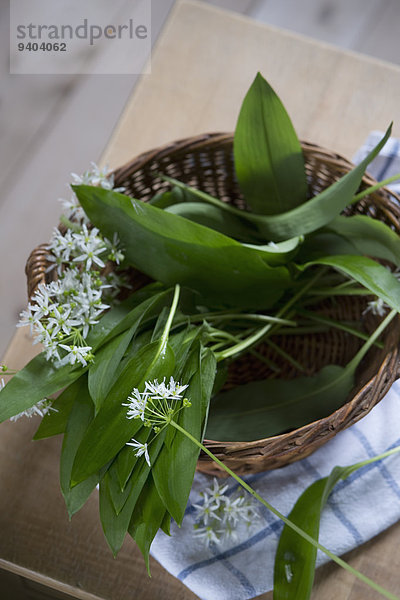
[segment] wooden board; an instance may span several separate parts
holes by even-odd
[[[142,151],[171,140],[200,132],[233,129],[240,102],[257,70],[261,70],[274,86],[286,104],[300,135],[351,156],[371,129],[384,128],[391,119],[396,121],[395,134],[400,135],[400,68],[334,50],[195,2],[181,2],[175,8],[154,52],[151,76],[143,76],[103,156],[103,160],[117,166]],[[140,554],[131,540],[127,540],[118,558],[114,560],[104,540],[98,517],[97,497],[93,496],[83,510],[69,524],[58,485],[58,461],[60,439],[52,439],[34,443],[29,441],[38,423],[22,421],[1,425],[0,450],[0,568],[84,600],[121,600],[127,598],[142,600],[190,600],[196,597],[152,560],[152,579],[148,580]],[[351,563],[387,587],[400,594],[399,553],[400,526],[395,526],[347,557]],[[313,599],[363,600],[378,597],[340,569],[330,564],[319,571]],[[20,367],[32,351],[25,331],[20,330],[4,359],[10,366]],[[264,594],[262,600],[271,599],[271,594]]]

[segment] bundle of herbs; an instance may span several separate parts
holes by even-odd
[[[159,172],[160,186],[170,185],[145,202],[114,188],[113,177],[97,168],[81,177],[74,175],[73,201],[66,203],[61,230],[56,230],[49,245],[49,282],[40,284],[21,318],[45,349],[17,374],[3,367],[4,374],[14,375],[0,393],[0,421],[38,414],[43,417],[34,439],[64,434],[60,465],[61,487],[70,517],[79,510],[98,484],[102,527],[113,554],[117,554],[127,533],[135,539],[147,562],[151,544],[159,528],[169,535],[171,518],[181,524],[201,450],[251,494],[286,523],[276,558],[275,598],[308,598],[311,590],[317,547],[390,599],[395,597],[349,567],[318,543],[319,514],[334,484],[362,465],[338,469],[301,497],[289,518],[282,515],[203,445],[203,439],[249,441],[279,434],[327,416],[343,405],[354,387],[357,368],[372,346],[382,347],[381,336],[400,311],[400,284],[396,270],[400,265],[400,237],[393,227],[368,215],[342,213],[377,188],[358,190],[366,168],[387,141],[392,127],[365,159],[335,182],[311,198],[302,148],[282,102],[259,73],[244,99],[234,135],[234,167],[241,194],[242,208]],[[304,366],[275,341],[286,337],[333,329],[343,331],[357,342],[355,354],[344,365],[327,364],[308,377]],[[321,300],[343,296],[363,299],[365,315],[372,316],[373,330],[364,330],[357,320],[338,321],[320,311]],[[265,365],[270,377],[236,386],[225,386],[237,358],[247,353]],[[286,549],[297,555],[295,572],[287,578]],[[282,360],[301,375],[289,381],[281,376]],[[130,278],[133,269],[147,276],[147,283],[138,288]],[[274,359],[260,351],[260,343],[272,349]],[[55,401],[48,398],[61,391]]]

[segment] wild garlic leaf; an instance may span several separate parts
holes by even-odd
[[[244,99],[239,115],[234,136],[234,157],[236,173],[241,190],[247,202],[255,213],[269,215],[284,213],[305,202],[307,198],[307,182],[302,149],[289,116],[279,98],[264,78],[258,73]]]
[[[362,215],[356,215],[354,216],[339,216],[329,223],[326,229],[329,232],[333,232],[346,240],[361,254],[390,261],[398,267],[400,267],[400,238],[399,233],[394,231],[387,225],[381,221]]]
[[[146,274],[169,285],[173,285],[178,282],[201,293],[205,301],[218,305],[224,304],[237,307],[268,308],[277,301],[290,284],[290,277],[286,267],[269,267],[256,251],[222,234],[137,200],[132,200],[121,194],[98,188],[78,185],[74,190],[91,221],[107,236],[117,229],[128,262]]]
[[[339,366],[329,364],[312,377],[301,377],[291,380],[274,379],[252,382],[221,393],[212,400],[205,437],[212,440],[225,441],[250,441],[267,438],[327,416],[343,404],[354,384],[354,374]]]
[[[141,326],[142,322],[150,317],[154,317],[158,314],[160,310],[166,309],[170,302],[171,290],[155,293],[155,295],[141,302],[126,314],[122,320],[111,330],[107,337],[110,340],[102,345],[95,355],[95,361],[89,367],[89,390],[96,407],[96,413],[98,412],[113,384],[123,367],[122,359],[132,339]],[[125,331],[122,328],[128,327]]]
[[[274,600],[309,600],[311,593],[314,578],[317,549],[301,537],[289,527],[285,525],[281,534],[275,556],[274,579]],[[386,456],[399,451],[400,446],[382,455],[345,467],[335,466],[329,476],[319,479],[309,486],[299,497],[287,518],[316,540],[318,540],[321,514],[329,496],[338,482],[344,480],[361,467],[381,459]]]
[[[100,484],[100,516],[104,533],[109,545],[115,557],[122,545],[130,524],[133,513],[144,488],[150,476],[150,469],[144,457],[140,457],[133,470],[125,490],[119,494],[111,473],[112,465],[108,471]],[[154,441],[149,448],[150,459],[152,463],[156,460],[158,454],[163,444],[165,435],[162,432]],[[134,454],[133,448],[130,448],[131,453]]]
[[[327,256],[316,259],[306,265],[307,266],[318,264],[321,265],[327,265],[355,280],[375,295],[382,299],[386,304],[400,313],[400,283],[390,270],[373,260],[365,256],[349,255],[339,255],[335,256]]]
[[[72,484],[76,485],[98,471],[101,467],[116,456],[121,449],[136,433],[143,426],[141,421],[126,419],[127,408],[122,405],[135,387],[140,388],[146,380],[169,378],[173,374],[174,364],[174,355],[168,344],[161,346],[160,342],[153,342],[140,349],[127,363],[123,371],[112,387],[105,402],[88,429],[77,452],[72,473]]]
[[[30,361],[25,367],[16,373],[1,392],[0,399],[0,423],[15,415],[30,408],[35,404],[44,398],[48,397],[72,383],[82,375],[88,368],[74,365],[66,365],[62,367],[58,367],[54,364],[46,360],[44,353],[41,353]]]
[[[199,453],[197,446],[183,434],[176,431],[171,444],[166,444],[160,453],[154,466],[152,472],[157,490],[172,517],[179,525],[182,521],[193,479]],[[191,401],[191,405],[180,412],[178,424],[200,441],[202,437],[203,427],[213,386],[216,370],[216,362],[213,353],[208,350],[203,356],[201,344],[196,344],[188,360],[187,365],[182,374],[182,384],[190,384],[184,395]],[[170,486],[173,480],[174,485]]]
[[[183,217],[201,225],[212,229],[241,242],[256,243],[263,240],[262,236],[252,224],[215,206],[198,201],[196,202],[186,202],[169,206],[166,210],[171,213]]]
[[[390,136],[391,129],[390,125],[383,138],[359,165],[354,168],[333,184],[303,204],[280,214],[274,215],[265,215],[252,213],[241,210],[229,205],[210,195],[169,177],[164,176],[162,178],[183,189],[188,189],[200,199],[232,214],[247,220],[255,225],[266,241],[278,242],[305,235],[315,231],[326,225],[341,213],[352,201],[361,181],[366,168],[371,161],[375,158]]]
[[[327,416],[343,405],[354,384],[354,375],[358,366],[368,351],[396,315],[396,311],[392,310],[383,320],[346,366],[329,365],[324,367],[312,377],[298,377],[292,380],[272,379],[252,382],[219,394],[212,400],[206,433],[206,438],[221,441],[250,441],[267,438],[304,425],[313,421]]]
[[[133,327],[115,337],[97,351],[94,363],[89,366],[89,382],[88,380],[90,394],[96,408],[96,412],[98,412],[113,384],[115,376],[119,374],[117,370],[128,346],[138,326],[134,325]]]
[[[50,411],[43,417],[39,426],[33,438],[35,440],[43,439],[49,437],[60,434],[65,432],[70,414],[76,399],[80,395],[82,388],[87,385],[86,380],[86,375],[84,374],[70,385],[56,398],[52,404],[54,411]]]
[[[99,474],[94,474],[71,490],[70,483],[72,465],[78,448],[88,426],[93,419],[94,415],[94,406],[88,391],[87,378],[85,375],[79,381],[81,384],[69,417],[63,440],[60,461],[60,483],[61,489],[67,508],[70,517],[78,511],[79,511],[99,481]]]
[[[160,497],[151,475],[150,475],[147,480],[134,510],[129,527],[129,532],[139,547],[143,555],[149,575],[150,575],[149,554],[151,544],[158,530],[170,518]]]

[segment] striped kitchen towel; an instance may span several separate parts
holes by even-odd
[[[159,531],[152,547],[152,554],[168,571],[179,579],[202,600],[247,600],[272,589],[274,557],[282,527],[281,521],[261,506],[251,528],[238,527],[236,540],[207,546],[202,539],[193,536],[197,515],[195,504],[202,505],[201,492],[212,484],[212,479],[200,474],[196,474],[183,524],[180,529],[173,523],[171,538]],[[251,486],[284,514],[288,514],[300,494],[314,481],[327,475],[335,465],[345,466],[367,459],[400,444],[400,380],[393,385],[385,398],[361,421],[339,434],[308,458],[283,468],[245,477]],[[339,556],[365,542],[400,519],[400,455],[396,454],[382,461],[373,463],[358,470],[347,479],[337,484],[324,510],[321,523],[320,542]],[[382,180],[400,171],[400,141],[392,138],[370,166],[369,171],[375,178]],[[382,136],[382,132],[372,132],[364,145],[357,153],[354,160],[359,162]],[[227,494],[235,495],[238,487],[234,479],[227,479]],[[325,555],[318,555],[318,564],[325,562]],[[400,182],[391,187],[400,193]]]

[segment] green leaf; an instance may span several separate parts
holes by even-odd
[[[70,487],[70,479],[72,466],[77,450],[87,428],[94,416],[94,406],[88,391],[87,381],[87,377],[83,377],[78,380],[80,384],[77,390],[74,404],[70,413],[63,442],[60,460],[60,482],[61,488],[67,508],[70,517],[78,511],[83,505],[99,481],[99,475],[95,474],[72,489]]]
[[[60,434],[65,432],[71,411],[76,399],[80,394],[82,386],[82,381],[86,379],[85,375],[83,375],[64,390],[52,404],[54,411],[50,411],[43,417],[39,426],[33,438],[35,440],[43,439]]]
[[[156,279],[172,286],[177,282],[199,291],[207,301],[222,304],[260,308],[267,308],[275,303],[290,283],[289,272],[283,267],[269,267],[254,249],[246,247],[230,238],[210,229],[137,200],[132,200],[121,194],[90,186],[79,186],[74,188],[80,201],[91,221],[106,235],[111,235],[113,231],[117,230],[125,250],[126,260],[141,271]]]
[[[314,420],[327,416],[342,405],[353,387],[354,375],[340,366],[328,365],[312,377],[301,377],[291,380],[274,379],[254,382],[231,389],[216,396],[211,403],[207,429],[205,438],[220,441],[251,441],[276,435],[293,428],[298,428]]]
[[[177,186],[189,190],[200,199],[254,224],[263,235],[266,240],[278,242],[305,235],[324,227],[342,212],[353,201],[353,197],[360,184],[365,170],[369,163],[375,158],[390,136],[391,130],[391,124],[382,139],[361,163],[333,184],[303,204],[281,214],[267,216],[248,212],[238,209],[207,194],[169,177],[163,176],[164,179]]]
[[[314,578],[317,549],[301,537],[285,524],[281,535],[275,557],[274,578],[274,600],[309,600]],[[382,455],[358,463],[350,466],[343,467],[335,466],[330,475],[314,482],[302,493],[289,515],[288,519],[294,523],[316,540],[318,540],[321,514],[330,494],[335,486],[340,480],[344,480],[359,468],[383,458],[388,455],[400,451],[400,446]]]
[[[130,329],[122,333],[115,337],[106,344],[96,353],[95,360],[89,367],[89,378],[88,382],[90,394],[96,408],[97,413],[111,388],[118,373],[118,368],[128,346],[137,328],[136,324]]]
[[[360,253],[365,255],[387,260],[400,267],[400,236],[387,225],[379,220],[363,215],[356,215],[350,217],[340,216],[331,221],[327,227],[327,230],[335,233],[346,240]],[[353,252],[345,252],[348,254],[353,254]]]
[[[238,217],[230,214],[215,206],[207,204],[198,201],[196,202],[186,202],[169,206],[166,210],[171,213],[183,217],[201,225],[212,229],[242,242],[255,243],[263,238],[255,227],[250,223],[242,220]]]
[[[142,301],[128,312],[109,333],[107,337],[109,341],[103,345],[96,353],[94,362],[89,367],[89,390],[96,407],[97,412],[123,367],[121,361],[130,342],[144,320],[156,316],[160,310],[166,310],[165,303],[170,304],[171,290],[159,292],[153,290],[154,294]],[[140,294],[139,299],[144,296]]]
[[[129,360],[120,376],[115,383],[109,393],[106,401],[88,428],[77,453],[72,473],[73,484],[79,483],[98,471],[101,467],[114,458],[128,440],[133,437],[142,425],[141,421],[126,419],[127,408],[122,405],[126,400],[133,388],[141,388],[146,380],[168,377],[172,374],[174,366],[174,357],[171,348],[157,341],[147,345],[140,350]]]
[[[220,394],[212,400],[206,434],[206,438],[222,441],[250,441],[267,438],[327,416],[343,405],[354,384],[354,374],[362,359],[384,330],[396,315],[396,310],[387,315],[349,363],[344,367],[333,365],[326,366],[312,377],[299,377],[292,380],[271,379],[249,383]]]
[[[116,515],[111,499],[109,487],[109,475],[108,471],[100,483],[99,496],[99,512],[104,534],[115,558],[118,553],[122,545],[127,532],[136,499],[136,494],[134,490],[130,490],[132,499],[128,499],[120,513]],[[148,474],[145,475],[147,479]]]
[[[125,446],[123,450],[127,450],[136,460],[127,479],[124,489],[121,488],[119,478],[120,478],[119,467],[116,459],[108,470],[109,479],[108,479],[110,495],[117,516],[130,496],[134,487],[138,496],[146,480],[145,474],[150,472],[150,468],[147,463],[144,456],[137,457],[133,448],[129,446]],[[160,433],[156,436],[153,435],[151,441],[148,440],[152,431],[148,428],[143,427],[134,438],[142,443],[148,442],[148,451],[151,464],[154,464],[163,446],[165,440],[166,434],[165,430]]]
[[[155,282],[131,294],[127,299],[111,308],[101,319],[99,324],[92,328],[87,338],[88,344],[92,346],[94,350],[105,344],[114,337],[122,333],[134,325],[137,320],[141,317],[142,313],[153,310],[157,310],[158,303],[168,302],[170,298],[171,290],[166,290],[162,284]]]
[[[151,544],[159,528],[164,524],[167,517],[165,507],[159,495],[156,487],[150,474],[143,489],[135,508],[129,527],[129,532],[139,547],[144,557],[149,575],[150,575],[149,558],[149,553]]]
[[[285,212],[305,202],[307,197],[307,182],[302,149],[290,119],[280,99],[259,72],[246,95],[241,108],[234,135],[234,152],[235,168],[240,187],[249,205],[256,213],[270,215]]]
[[[265,245],[244,244],[246,248],[250,248],[257,252],[260,257],[270,266],[280,265],[284,265],[294,258],[299,247],[303,241],[303,237],[297,237],[278,243],[272,243]]]
[[[368,257],[353,255],[339,255],[337,256],[328,256],[316,259],[306,265],[307,266],[317,264],[330,266],[353,279],[369,290],[375,295],[381,298],[389,306],[400,313],[400,283],[394,276],[391,271]]]
[[[171,444],[165,444],[153,467],[152,472],[157,490],[171,516],[179,525],[183,518],[193,480],[195,470],[199,453],[199,449],[182,432],[176,432]],[[191,357],[188,361],[188,368],[193,375],[189,378],[184,370],[182,377],[182,384],[190,383],[184,395],[191,401],[191,406],[183,409],[179,416],[178,424],[200,441],[202,436],[203,427],[214,382],[216,367],[215,357],[211,351],[207,351],[204,355],[200,357],[201,349],[199,344],[193,351]],[[191,364],[195,360],[195,365]]]
[[[43,352],[33,359],[22,369],[16,373],[1,392],[0,401],[0,423],[11,417],[31,407],[38,402],[43,399],[50,396],[66,386],[72,383],[82,375],[86,369],[81,367],[68,365],[58,368],[52,363],[48,362],[45,357]]]
[[[115,556],[121,548],[131,520],[132,514],[138,502],[142,503],[146,494],[142,495],[142,491],[146,484],[150,475],[150,469],[143,455],[136,463],[131,475],[125,491],[119,494],[110,472],[112,465],[100,484],[100,516],[103,528],[107,541]],[[164,441],[165,435],[164,431],[149,445],[149,453],[151,462],[155,461]],[[142,509],[140,506],[138,510]]]

